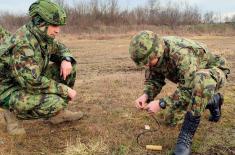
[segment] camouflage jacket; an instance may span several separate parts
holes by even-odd
[[[60,62],[66,56],[71,57],[75,63],[75,61],[72,56],[69,49],[62,44],[53,39],[49,40],[43,38],[40,34],[38,28],[33,26],[31,22],[22,27],[14,34],[6,38],[4,42],[0,46],[0,100],[2,100],[16,90],[24,90],[30,93],[46,93],[57,94],[63,97],[67,97],[68,86],[57,82],[44,76],[44,73],[46,70],[50,60]]]
[[[151,102],[160,92],[162,88],[165,84],[165,78],[175,83],[179,84],[179,87],[182,88],[191,89],[191,82],[194,76],[194,73],[201,69],[207,69],[217,67],[224,71],[227,74],[231,71],[226,67],[224,59],[217,55],[215,55],[208,51],[205,45],[188,39],[171,36],[167,37],[163,37],[164,42],[165,46],[163,56],[160,57],[158,63],[154,66],[150,68],[146,69],[145,78],[145,84],[144,91],[148,96]],[[162,100],[167,100],[168,98],[167,96]]]
[[[10,36],[11,35],[10,32],[9,32],[6,30],[0,25],[0,44],[2,44],[2,43],[5,39],[6,38]]]

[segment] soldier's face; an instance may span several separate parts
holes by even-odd
[[[158,61],[158,58],[154,58],[148,61],[150,62],[145,65],[147,67],[152,67],[156,65]]]
[[[60,30],[60,26],[53,25],[49,25],[48,27],[47,34],[48,35],[53,38],[54,38],[59,34]]]

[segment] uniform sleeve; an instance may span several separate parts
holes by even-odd
[[[71,51],[63,44],[57,41],[54,41],[53,44],[53,54],[51,56],[50,60],[54,62],[60,61],[60,62],[62,61],[64,57],[70,57],[72,59],[72,63],[76,63],[76,61],[72,54],[71,55]]]
[[[148,102],[152,101],[160,92],[162,88],[165,84],[165,77],[162,73],[158,72],[148,69],[146,69],[145,74],[145,80],[144,89],[144,93],[148,95]]]
[[[28,92],[39,93],[57,94],[65,98],[69,97],[68,96],[68,86],[65,85],[61,83],[56,82],[55,80],[49,79],[41,74],[42,70],[37,59],[34,55],[34,52],[30,47],[26,46],[19,46],[21,47],[16,47],[13,49],[12,62],[12,73],[14,77],[21,87]]]

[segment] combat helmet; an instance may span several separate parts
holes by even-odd
[[[161,57],[164,51],[164,43],[162,39],[158,37],[158,35],[151,31],[146,30],[140,32],[132,38],[131,43],[130,41],[129,51],[131,58],[136,64],[136,65],[141,66],[146,65],[149,61],[149,60],[152,56],[156,56],[157,58]]]
[[[54,25],[65,25],[66,23],[66,16],[67,18],[65,11],[62,7],[57,4],[52,2],[53,1],[47,0],[39,0],[31,4],[31,5],[29,9],[29,14],[31,17],[40,16],[43,20],[49,24]]]

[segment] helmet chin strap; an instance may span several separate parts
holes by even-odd
[[[45,25],[44,32],[47,36],[47,34],[49,25]]]
[[[45,35],[47,35],[48,27],[48,25],[44,24],[42,25],[38,25],[39,30]]]
[[[37,27],[42,31],[40,32],[47,33],[47,29],[45,25],[41,26],[43,25]]]
[[[49,23],[45,22],[42,22],[42,23],[36,26],[39,30],[41,34],[41,37],[47,40],[48,42],[48,43],[52,41],[53,40],[55,39],[53,38],[48,35],[48,31]]]
[[[51,24],[45,21],[44,21],[42,22],[38,25],[38,27],[43,33],[47,35],[49,25]]]

